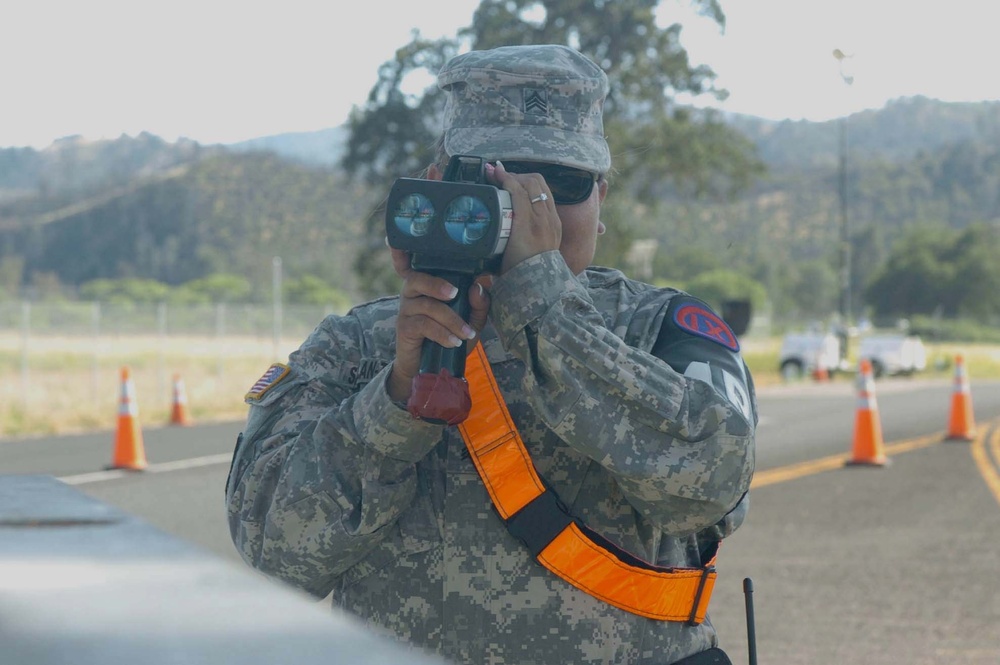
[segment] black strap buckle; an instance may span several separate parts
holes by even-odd
[[[698,609],[710,574],[715,572],[715,566],[707,566],[702,569],[702,574],[700,578],[698,587],[696,592],[688,622],[690,626],[698,625],[697,616]]]
[[[540,553],[573,521],[566,509],[551,489],[547,489],[505,521],[508,531],[528,548],[533,558],[537,558]]]

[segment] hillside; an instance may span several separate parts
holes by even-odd
[[[754,141],[770,173],[733,202],[690,201],[665,190],[662,195],[668,202],[658,218],[639,226],[642,234],[661,241],[656,261],[657,272],[675,280],[682,277],[686,254],[710,253],[709,267],[733,267],[763,282],[771,292],[781,288],[803,263],[814,261],[836,266],[843,228],[839,178],[839,131],[844,123],[849,137],[846,166],[846,210],[851,240],[852,284],[863,287],[884,261],[893,243],[906,231],[924,223],[962,229],[976,222],[1000,223],[1000,102],[958,104],[915,98],[896,101],[877,111],[866,111],[841,120],[822,123],[772,122],[750,118],[728,119]]]
[[[220,152],[221,148],[203,146],[193,141],[183,139],[175,143],[169,143],[158,137],[144,132],[135,137],[123,136],[115,140],[89,141],[77,136],[64,137],[42,151],[29,148],[0,148],[0,205],[20,200],[36,204],[57,199],[62,202],[111,188],[125,186],[141,178]]]
[[[879,159],[895,162],[911,159],[921,152],[931,152],[945,146],[970,140],[1000,140],[1000,102],[948,103],[921,97],[895,99],[881,109],[855,113],[846,119],[851,153],[861,159]],[[818,122],[788,120],[779,122],[730,113],[723,118],[756,144],[761,157],[773,170],[798,169],[803,167],[835,165],[839,156],[841,120]],[[343,154],[347,135],[346,128],[339,127],[313,132],[291,133],[265,137],[227,146],[231,150],[268,150],[287,158],[307,164],[337,166]]]
[[[841,128],[846,124],[850,152],[856,159],[895,162],[907,161],[921,153],[932,152],[949,145],[975,140],[1000,141],[1000,102],[948,103],[921,97],[895,99],[881,109],[858,112],[846,118],[823,122],[793,121],[789,120],[777,122],[747,116],[731,115],[725,119],[747,136],[757,145],[760,155],[774,171],[816,166],[833,167],[839,158]]]
[[[237,152],[258,152],[263,151],[272,152],[287,159],[307,165],[337,167],[344,153],[344,147],[348,138],[348,129],[342,126],[311,132],[298,132],[262,137],[227,145],[227,149]]]
[[[0,206],[0,243],[5,257],[22,257],[25,275],[50,274],[66,285],[77,285],[96,278],[141,277],[177,284],[218,271],[245,275],[265,293],[270,288],[272,256],[282,256],[289,275],[314,274],[350,293],[354,290],[352,259],[369,197],[347,184],[342,176],[332,170],[303,167],[266,153],[222,154],[195,161],[161,175],[138,180],[127,190],[86,200],[44,214],[18,215]]]
[[[265,137],[233,146],[201,146],[188,140],[172,144],[148,134],[97,143],[68,138],[45,150],[0,149],[0,287],[13,294],[42,279],[72,287],[100,277],[146,277],[177,285],[218,271],[247,275],[261,292],[269,289],[271,257],[280,255],[290,276],[312,274],[358,298],[361,293],[352,265],[359,245],[382,240],[360,237],[364,217],[382,194],[348,182],[336,162],[343,153],[344,127],[315,132]],[[783,287],[796,264],[818,260],[834,267],[841,229],[838,179],[841,128],[848,130],[847,193],[855,284],[862,285],[884,259],[893,241],[914,224],[931,223],[961,228],[978,221],[1000,221],[1000,103],[956,104],[910,97],[830,123],[774,122],[737,115],[725,119],[753,140],[770,173],[733,202],[708,202],[680,197],[665,184],[662,193],[663,206],[655,216],[627,221],[634,236],[660,241],[654,265],[656,276],[675,281],[718,266],[735,269],[764,283],[774,293]]]

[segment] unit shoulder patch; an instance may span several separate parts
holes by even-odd
[[[735,352],[739,352],[740,346],[736,336],[725,322],[716,314],[703,305],[696,303],[686,303],[674,310],[673,319],[678,328],[717,343]]]
[[[275,363],[270,366],[245,395],[245,399],[252,400],[259,400],[265,393],[276,385],[287,376],[291,372],[289,366],[281,363]]]

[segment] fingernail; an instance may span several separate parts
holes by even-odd
[[[491,163],[487,162],[485,165],[485,170],[488,175],[492,175],[493,174],[495,170],[495,166]]]
[[[505,170],[505,168],[501,161],[500,160],[496,160],[495,165],[496,163],[496,167],[500,168]]]
[[[477,282],[478,291],[479,289],[479,294],[481,297],[484,296],[485,292],[482,285],[478,283]]]
[[[468,340],[473,339],[476,335],[476,331],[471,327],[467,325],[464,325],[462,331],[463,336]]]
[[[453,299],[457,295],[458,291],[457,287],[451,285],[447,285],[441,289],[442,294],[448,299]]]
[[[457,337],[453,335],[449,335],[448,340],[450,346],[454,348],[454,347],[458,347],[462,344],[462,340]]]

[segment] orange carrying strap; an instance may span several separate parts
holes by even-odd
[[[551,572],[582,591],[623,610],[652,619],[698,624],[704,620],[716,577],[715,554],[703,568],[664,568],[642,561],[603,538],[572,517],[539,476],[513,422],[480,343],[468,357],[465,374],[469,386],[472,406],[469,416],[459,427],[470,454],[499,514],[512,534],[526,545],[536,559]]]

